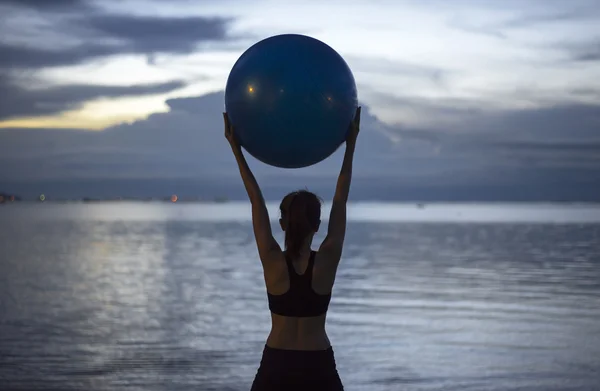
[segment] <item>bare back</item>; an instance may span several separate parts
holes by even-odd
[[[282,316],[271,312],[272,325],[270,334],[267,340],[267,345],[273,348],[296,350],[325,350],[331,345],[325,330],[326,313],[317,316],[303,317]],[[283,295],[290,289],[290,279],[284,253],[280,251],[280,257],[274,257],[270,262],[263,262],[266,287],[269,294],[274,295]],[[312,270],[312,280],[311,287],[314,292],[320,295],[327,295],[331,293],[335,280],[338,262],[325,259],[324,255],[317,252],[314,259],[314,266]],[[305,274],[309,264],[309,251],[297,260],[292,260],[294,271],[299,275]]]

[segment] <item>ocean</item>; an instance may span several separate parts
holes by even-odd
[[[326,325],[346,391],[412,390],[541,391],[566,390],[600,390],[600,204],[427,204],[359,203],[350,205],[346,241]],[[250,207],[247,203],[186,203],[101,202],[95,203],[17,203],[0,206],[0,390],[205,390],[234,391],[249,390],[258,366],[270,325],[265,288],[251,228]],[[278,204],[269,204],[275,230]]]

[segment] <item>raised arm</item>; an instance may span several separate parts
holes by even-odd
[[[243,154],[241,147],[234,135],[233,129],[229,121],[227,113],[224,113],[225,131],[225,135],[230,144],[238,165],[240,173],[252,207],[252,214],[253,228],[260,258],[263,262],[273,257],[273,255],[281,252],[281,248],[273,236],[269,217],[264,198],[260,188]]]
[[[327,235],[320,247],[319,252],[325,254],[326,258],[336,262],[340,260],[346,231],[346,207],[351,183],[353,159],[357,137],[360,129],[360,118],[361,108],[358,107],[353,121],[350,126],[348,137],[346,141],[346,149],[341,170],[338,178],[329,219]]]

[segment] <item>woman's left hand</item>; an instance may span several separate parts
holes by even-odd
[[[238,142],[235,136],[234,130],[232,125],[231,124],[227,113],[223,113],[224,121],[225,133],[225,137],[228,141],[232,147],[234,147],[238,146]]]

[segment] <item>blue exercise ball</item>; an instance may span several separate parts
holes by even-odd
[[[240,143],[253,157],[269,165],[284,168],[297,168],[310,166],[327,158],[344,142],[357,107],[357,90],[352,72],[342,57],[333,49],[321,41],[304,35],[286,34],[271,37],[256,43],[243,53],[234,65],[227,80],[225,95],[225,107]]]

